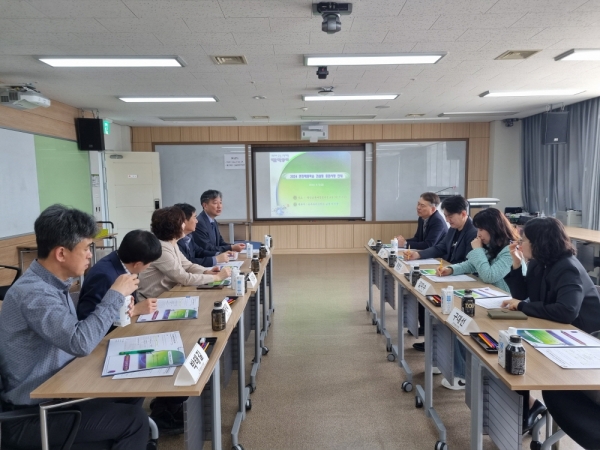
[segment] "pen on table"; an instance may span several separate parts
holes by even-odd
[[[439,261],[439,265],[438,270],[440,276],[443,269],[442,257],[441,259],[440,257]]]
[[[119,352],[119,355],[123,355],[140,354],[150,353],[154,352],[154,349],[145,349],[141,350],[137,350],[125,351]]]
[[[485,341],[487,345],[491,348],[496,348],[496,346],[482,333],[478,333],[478,335],[481,339]]]

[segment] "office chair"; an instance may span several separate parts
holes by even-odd
[[[64,443],[60,448],[62,450],[70,450],[77,433],[81,419],[81,415],[80,411],[74,410],[66,410],[62,411],[52,411],[48,413],[49,417],[61,414],[64,415],[72,415],[74,419],[70,430]],[[16,420],[18,420],[29,417],[39,417],[40,411],[38,406],[32,406],[34,407],[11,411],[0,412],[0,423]],[[0,450],[20,450],[17,448],[6,445],[2,442],[0,442]]]
[[[11,284],[10,285],[0,286],[0,300],[4,300],[4,298],[8,290],[15,282],[21,275],[21,270],[19,267],[4,265],[0,265],[0,268],[8,269],[16,271],[15,276]]]

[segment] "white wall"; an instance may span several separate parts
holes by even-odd
[[[110,134],[104,136],[105,142],[105,149],[109,151],[131,151],[131,130],[129,126],[125,126],[119,125],[115,123],[111,123],[111,130]]]
[[[502,211],[507,207],[517,207],[523,205],[521,192],[522,184],[521,139],[521,121],[515,122],[512,127],[506,127],[502,121],[493,121],[490,125],[490,143],[488,189],[488,194],[490,197],[499,198],[500,202],[496,207]]]

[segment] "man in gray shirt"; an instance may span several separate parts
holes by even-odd
[[[137,276],[126,274],[119,277],[94,311],[84,320],[79,321],[69,293],[71,278],[83,275],[91,259],[90,245],[96,232],[95,218],[86,213],[55,204],[41,213],[34,225],[39,257],[9,290],[4,300],[0,314],[0,373],[1,377],[0,398],[3,410],[16,410],[40,403],[42,399],[30,399],[30,392],[50,378],[74,358],[88,355],[105,336],[127,295],[131,294],[138,286]],[[145,449],[148,439],[148,419],[141,406],[143,399],[97,399],[68,406],[81,411],[81,422],[75,443],[113,441],[113,449]],[[12,446],[35,448],[41,446],[39,417],[34,417],[2,424],[2,441]],[[51,446],[62,445],[73,419],[71,415],[49,416],[48,427]]]

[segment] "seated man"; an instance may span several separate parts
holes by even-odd
[[[444,219],[437,210],[440,200],[438,195],[432,192],[425,192],[420,197],[417,204],[417,215],[419,216],[417,229],[413,238],[406,239],[401,235],[396,236],[399,247],[405,247],[417,250],[427,249],[436,245],[444,238],[447,232],[448,228]]]
[[[192,263],[207,267],[213,266],[219,263],[224,263],[229,261],[229,255],[236,255],[232,252],[226,251],[215,256],[210,256],[200,247],[196,243],[192,238],[191,234],[195,231],[198,220],[196,216],[196,210],[194,206],[186,203],[180,203],[173,205],[183,211],[185,215],[184,236],[177,243],[182,254]]]
[[[220,233],[216,217],[222,213],[222,195],[220,191],[214,190],[207,190],[202,195],[200,200],[204,211],[197,216],[198,222],[192,236],[196,244],[205,251],[207,256],[213,256],[226,251],[233,251],[240,252],[245,248],[245,244],[229,244],[225,242]]]
[[[446,198],[442,203],[442,208],[445,217],[450,226],[445,238],[436,245],[430,248],[420,251],[411,251],[408,256],[410,260],[435,258],[441,258],[452,264],[456,264],[465,261],[468,253],[472,250],[471,243],[477,236],[477,231],[467,213],[468,205],[466,199],[459,195]],[[457,342],[455,347],[462,347],[456,352],[455,365],[455,374],[460,379],[464,379],[464,357],[460,358],[459,354],[465,349]],[[464,382],[460,380],[453,384],[443,380],[442,384],[451,389],[464,389]],[[424,309],[419,308],[419,322],[424,325]],[[416,343],[412,346],[419,351],[424,351],[424,343]]]
[[[83,275],[91,258],[90,244],[97,231],[95,219],[86,213],[59,205],[53,205],[44,210],[35,222],[34,228],[38,247],[38,258],[7,292],[0,314],[0,373],[3,385],[0,394],[3,411],[16,410],[41,403],[42,399],[30,399],[30,393],[60,370],[76,357],[88,355],[101,341],[112,324],[126,297],[136,290],[138,282],[136,275],[125,274],[117,278],[95,309],[85,320],[78,320],[69,292],[71,278]],[[142,407],[142,399],[94,399],[65,407],[81,411],[81,423],[74,443],[88,443],[108,440],[113,441],[112,449],[145,449],[148,441],[148,418]],[[41,448],[39,416],[3,423],[2,428],[2,443],[21,448]],[[47,418],[50,444],[53,448],[62,445],[72,424],[72,416],[52,415]]]
[[[145,270],[150,263],[158,259],[162,253],[160,242],[150,231],[134,230],[125,235],[117,251],[114,251],[97,262],[89,271],[85,277],[80,293],[77,309],[77,315],[80,321],[86,319],[96,308],[110,287],[119,276],[127,273],[137,275]],[[137,299],[136,292],[133,293],[135,303],[130,311],[131,316],[153,313],[156,309],[156,299]]]

